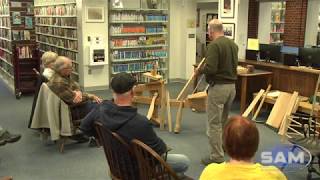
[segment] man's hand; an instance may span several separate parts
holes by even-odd
[[[100,104],[104,101],[102,99],[95,95],[94,96],[93,94],[92,99],[99,104]]]
[[[199,68],[201,67],[198,67],[194,69],[194,75],[197,76],[201,74],[200,69]]]
[[[4,176],[6,177],[2,177],[0,180],[13,180],[13,177],[11,176]]]
[[[73,91],[75,95],[74,100],[73,98],[73,102],[77,104],[78,103],[82,102],[82,92],[80,91]]]

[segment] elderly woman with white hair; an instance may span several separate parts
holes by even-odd
[[[44,69],[42,75],[48,79],[46,80],[50,80],[53,75],[55,71],[51,68],[53,68],[53,64],[54,64],[58,56],[58,54],[54,52],[48,51],[44,53],[41,58],[42,64]]]

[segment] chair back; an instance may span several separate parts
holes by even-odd
[[[138,140],[134,139],[133,141],[132,139],[132,144],[133,150],[138,161],[139,168],[141,180],[148,180],[152,179],[159,180],[168,180],[172,179],[177,180],[179,179],[175,172],[172,169],[163,159],[163,158],[159,156],[157,152],[156,152],[151,148],[142,142]]]
[[[112,179],[121,180],[140,180],[139,176],[139,172],[138,168],[137,161],[129,145],[117,134],[111,131],[104,127],[102,123],[98,122],[95,122],[95,128],[98,136],[99,142],[103,147],[105,155],[110,169],[110,175]]]

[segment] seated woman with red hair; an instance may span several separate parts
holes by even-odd
[[[280,170],[273,166],[262,166],[261,164],[252,162],[258,148],[259,142],[259,133],[255,123],[244,118],[240,116],[235,116],[230,118],[228,122],[224,128],[223,137],[223,142],[224,148],[226,152],[230,157],[230,161],[225,163],[217,164],[213,163],[207,166],[202,173],[199,180],[209,180],[220,179],[229,180],[233,179],[242,180],[283,180],[287,179],[283,173]]]

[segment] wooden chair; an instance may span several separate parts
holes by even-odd
[[[103,146],[106,158],[108,162],[110,173],[111,178],[115,180],[140,180],[137,160],[136,159],[129,145],[117,134],[111,131],[106,128],[99,122],[95,122],[95,128],[101,145]]]
[[[132,142],[133,151],[134,151],[136,157],[137,157],[140,174],[141,180],[148,180],[152,179],[157,180],[169,180],[173,179],[175,180],[179,180],[179,178],[169,165],[165,162],[163,158],[158,155],[155,151],[141,141],[134,139]]]

